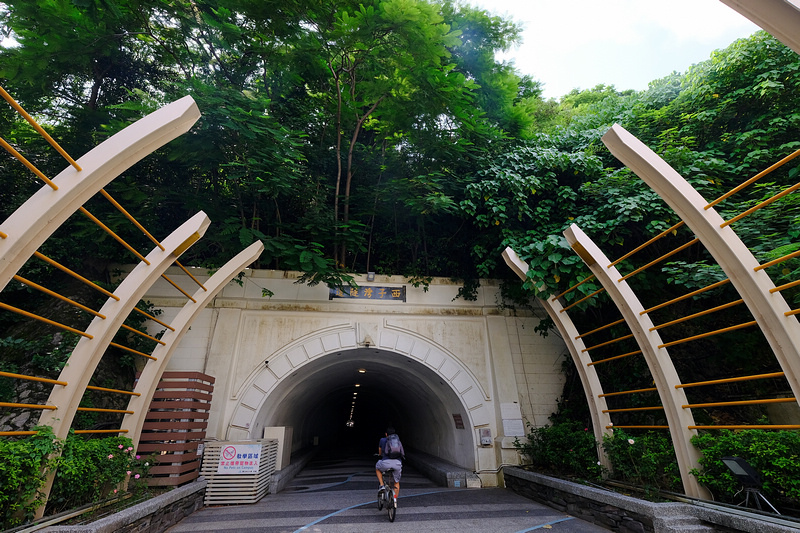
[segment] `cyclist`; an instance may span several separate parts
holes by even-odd
[[[376,474],[379,481],[379,490],[383,490],[383,473],[390,469],[393,469],[395,505],[399,492],[399,483],[401,478],[402,466],[401,460],[405,459],[403,446],[395,432],[394,427],[388,427],[385,432],[385,436],[380,439],[379,444],[379,454],[381,458],[376,462]]]

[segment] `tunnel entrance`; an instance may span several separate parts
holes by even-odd
[[[405,447],[431,454],[468,469],[475,469],[475,444],[469,410],[465,406],[460,395],[440,372],[407,355],[386,349],[361,347],[333,352],[315,358],[285,374],[269,391],[254,416],[251,431],[252,437],[260,437],[265,426],[289,426],[293,428],[293,452],[310,447],[315,443],[324,450],[344,450],[368,456],[376,452],[379,439],[388,425],[395,427]]]

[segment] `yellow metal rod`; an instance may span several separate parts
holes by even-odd
[[[116,393],[135,396],[141,396],[141,393],[114,389],[100,387],[92,386],[87,386],[86,389],[89,390],[108,392]]]
[[[693,387],[728,383],[746,381],[763,379],[781,377],[785,376],[784,372],[773,372],[775,373],[770,373],[755,375],[737,377],[691,383],[675,385],[675,388],[688,388]]]
[[[636,351],[600,360],[589,363],[587,363],[587,366],[592,366],[597,364],[604,363],[623,358],[642,353],[641,350],[636,350]]]
[[[175,329],[171,326],[159,320],[153,316],[142,310],[138,308],[134,308],[134,311],[136,311],[150,319],[171,330],[171,331],[175,331]]]
[[[800,314],[800,309],[796,309],[794,310],[788,311],[784,313],[786,317],[798,314]]]
[[[774,288],[770,289],[769,293],[773,293],[781,291],[800,285],[800,280],[796,280],[798,281],[791,282]]]
[[[657,391],[657,388],[653,387],[654,388],[649,388],[633,390],[623,391],[610,393],[606,393],[598,395],[599,398],[605,397],[612,396],[624,395],[637,393]]]
[[[145,333],[144,333],[124,324],[121,327],[127,330],[144,337],[155,342],[165,346],[167,344],[162,341]]]
[[[774,429],[779,430],[800,429],[800,425],[728,425],[706,426],[696,426],[688,426],[688,429],[701,429],[705,430],[722,429],[734,430],[743,429]]]
[[[126,347],[114,342],[110,342],[109,345],[127,351],[153,360],[157,360],[157,358],[131,348]]]
[[[0,93],[3,97],[18,113],[24,117],[39,134],[47,140],[49,144],[59,152],[76,170],[81,171],[81,167],[66,152],[26,111],[0,86]]]
[[[651,425],[634,425],[616,426],[612,426],[608,425],[610,426],[605,426],[605,429],[612,429],[616,428],[623,429],[669,429],[669,426]]]
[[[25,166],[54,190],[58,190],[57,185],[48,178],[23,156],[10,145],[4,139],[0,138],[0,146],[2,146]]]
[[[83,207],[80,207],[79,210],[97,225],[116,240],[123,246],[137,257],[141,261],[147,265],[151,265],[149,261],[119,236]]]
[[[162,250],[164,250],[164,246],[144,228],[137,220],[104,189],[100,189],[100,193],[132,223],[150,239],[155,244]]]
[[[56,406],[44,405],[32,404],[18,403],[14,403],[0,402],[0,407],[25,408],[33,409],[50,410],[56,410],[57,408]]]
[[[723,402],[716,402],[696,404],[688,404],[682,405],[682,408],[694,408],[717,407],[725,406],[748,405],[784,403],[797,402],[793,396],[792,398],[763,399],[755,400],[747,400]]]
[[[640,316],[670,305],[691,297],[695,296],[723,285],[729,283],[730,279],[725,279],[689,293],[640,312]]]
[[[649,331],[653,331],[689,320],[731,307],[744,303],[742,299],[735,301],[702,311],[691,315],[649,328]]]
[[[608,328],[625,322],[625,318],[618,320],[609,324],[605,325],[583,334],[576,336],[575,340],[585,337],[592,334]]]
[[[663,344],[658,346],[658,348],[666,347],[694,340],[711,336],[752,326],[756,325],[758,323],[755,321],[745,323],[702,334]]]
[[[62,324],[51,320],[0,302],[0,307],[7,310],[36,320],[41,321],[88,338],[92,340],[93,336],[86,333]]]
[[[633,334],[629,334],[629,335],[621,337],[596,345],[589,347],[583,349],[582,352],[586,352],[597,348],[625,340],[633,337]]]
[[[574,285],[563,292],[551,298],[551,302],[557,300],[575,289],[581,285],[591,280],[595,279],[595,275],[591,275],[586,278],[580,282]]]
[[[606,288],[601,288],[581,299],[574,302],[566,307],[562,308],[559,312],[564,312],[592,297],[604,291],[605,289]]]
[[[799,183],[766,200],[763,201],[757,205],[724,222],[720,226],[721,228],[729,225],[765,207],[800,188],[800,183]]]
[[[81,434],[104,433],[128,433],[128,429],[121,429],[117,430],[75,430],[74,433],[77,434]]]
[[[12,278],[17,281],[51,296],[61,300],[67,303],[83,310],[95,316],[105,319],[106,317],[90,308],[72,300],[33,282],[15,274]]]
[[[640,411],[663,410],[663,406],[655,406],[651,407],[630,408],[616,409],[604,410],[601,412],[606,413],[627,412]]]
[[[58,385],[67,386],[68,382],[51,379],[31,376],[0,371],[0,376],[31,381],[40,382]]]
[[[4,239],[8,237],[4,232],[0,231],[0,238],[3,238]]]
[[[79,411],[92,412],[121,413],[128,414],[134,414],[134,411],[127,410],[113,409],[91,408],[83,407],[79,407],[75,410]]]
[[[671,256],[681,251],[698,242],[699,242],[699,237],[694,239],[667,253],[645,265],[635,270],[619,279],[618,282],[625,280],[639,273]]]
[[[107,296],[119,301],[119,297],[110,292],[64,266],[37,251],[32,255],[44,261],[65,273],[82,282]]]
[[[794,252],[764,264],[754,267],[754,271],[758,271],[783,262],[796,257],[800,256],[800,250]]]
[[[0,436],[23,436],[34,435],[38,433],[35,431],[2,431],[1,433],[0,431]]]
[[[645,248],[654,242],[660,239],[684,225],[685,221],[681,221],[659,234],[649,240],[638,247],[619,258],[607,266],[608,269],[612,267],[636,253],[641,250]]]
[[[176,264],[192,279],[197,283],[199,287],[203,289],[206,293],[208,291],[207,290],[200,281],[183,266],[179,261],[175,261],[175,265]]]
[[[706,210],[716,205],[722,201],[737,193],[764,176],[800,155],[800,150],[797,150],[766,169],[760,172],[722,196],[708,204],[704,209]]]
[[[173,281],[168,277],[162,273],[161,277],[163,278],[176,288],[178,290],[185,296],[191,300],[191,301],[196,303],[196,300],[179,286]]]

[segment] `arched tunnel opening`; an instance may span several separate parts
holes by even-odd
[[[394,427],[407,450],[415,450],[430,454],[467,469],[475,468],[475,444],[468,413],[457,394],[445,380],[425,364],[396,352],[367,347],[331,353],[308,362],[284,377],[271,392],[257,416],[251,434],[259,438],[266,426],[288,426],[293,428],[292,453],[317,445],[321,450],[371,455],[377,451],[379,441],[388,425]]]

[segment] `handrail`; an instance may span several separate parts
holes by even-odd
[[[135,255],[138,259],[148,265],[150,265],[150,262],[123,239],[112,230],[93,215],[89,211],[83,207],[79,207],[78,210],[86,216],[113,238],[129,251]]]
[[[34,404],[20,403],[0,402],[0,407],[24,408],[46,410],[55,410],[58,408],[53,405],[44,405]]]
[[[581,285],[595,278],[593,274],[588,277],[559,294],[551,298],[551,302],[557,300],[575,289]]]
[[[619,282],[623,281],[635,275],[673,255],[681,251],[698,242],[699,242],[699,238],[694,238],[694,239],[665,254],[660,257],[620,278],[618,281]]]
[[[788,398],[781,398],[765,399],[747,400],[720,402],[712,402],[697,404],[688,404],[682,405],[682,408],[693,408],[716,407],[728,406],[745,405],[773,404],[778,403],[788,403],[798,401],[793,397]]]
[[[775,163],[766,169],[760,172],[738,186],[721,196],[704,207],[705,210],[707,210],[740,191],[764,176],[800,155],[800,149],[799,149]]]
[[[54,190],[58,190],[58,186],[53,182],[8,143],[4,139],[0,138],[0,145],[4,148],[38,177]]]
[[[744,381],[781,377],[785,376],[784,372],[773,372],[775,373],[770,373],[721,379],[715,380],[675,385],[675,388],[687,388],[701,386],[720,384]]]
[[[148,313],[138,308],[134,307],[134,311],[136,311],[150,319],[167,328],[171,330],[171,331],[175,331],[175,329],[171,326],[162,321],[161,321]]]
[[[582,338],[597,332],[619,324],[625,322],[625,318],[623,318],[616,321],[600,327],[583,334],[576,336],[575,340]]]
[[[54,260],[36,251],[33,255],[38,258],[56,268],[91,287],[107,296],[119,301],[121,299],[116,295],[92,282],[84,277],[78,274]]]
[[[635,351],[620,355],[604,359],[587,363],[587,366],[592,366],[598,364],[607,362],[642,353],[641,349]]]
[[[665,408],[662,406],[651,406],[649,407],[627,408],[602,410],[604,411],[601,412],[605,413],[628,412],[641,411],[658,410],[662,410]]]
[[[657,391],[656,386],[651,388],[639,389],[633,390],[614,392],[610,393],[606,393],[598,395],[598,397],[605,397],[622,395],[638,393],[647,392]]]
[[[102,319],[107,318],[98,312],[71,299],[66,297],[18,275],[14,275],[13,279],[21,283],[65,302]]]
[[[718,311],[744,303],[742,299],[740,299],[735,301],[724,304],[690,315],[662,324],[649,328],[649,331],[653,331],[673,325]]]
[[[730,279],[725,279],[702,288],[691,292],[645,310],[640,312],[640,316],[662,308],[699,294],[703,293],[728,283],[730,283]]]
[[[781,257],[758,266],[754,267],[754,271],[758,271],[783,262],[796,257],[800,256],[800,249],[794,252]]]
[[[166,343],[154,337],[129,326],[122,324],[121,327],[136,334],[144,337],[157,343],[162,345],[166,345]]]
[[[652,238],[638,247],[619,258],[607,266],[608,269],[614,266],[641,250],[672,232],[685,225],[685,221],[681,221]]]
[[[84,332],[71,327],[23,310],[4,303],[0,302],[0,307],[9,311],[46,323],[91,339],[93,338],[93,336]]]
[[[121,394],[136,396],[141,396],[141,393],[137,392],[120,390],[100,387],[94,386],[87,386],[86,389],[89,390],[118,393]]]
[[[757,324],[757,320],[729,327],[698,335],[693,336],[679,340],[659,345],[658,348],[661,348],[675,345],[690,341],[715,335],[752,326]]]
[[[623,340],[629,339],[633,337],[633,333],[625,336],[610,340],[606,342],[582,349],[582,352],[586,352],[596,348],[622,341]]]
[[[31,381],[41,382],[46,383],[64,386],[68,386],[67,382],[53,379],[30,376],[26,375],[0,371],[0,376]]]
[[[136,350],[131,348],[129,348],[114,342],[110,342],[109,345],[144,357],[153,360],[158,360],[152,356]]]
[[[800,182],[794,185],[768,199],[761,202],[755,206],[743,212],[729,220],[723,222],[720,226],[721,228],[729,225],[765,207],[791,193],[799,189],[800,187]]]

